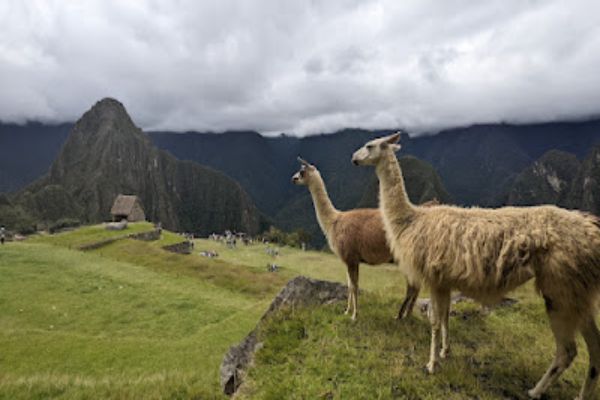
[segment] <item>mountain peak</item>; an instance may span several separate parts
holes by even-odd
[[[88,112],[86,112],[82,118],[90,117],[104,119],[120,119],[124,118],[133,124],[123,104],[116,99],[107,97],[100,100],[95,103]]]
[[[112,109],[120,109],[125,110],[124,106],[121,102],[114,98],[108,97],[106,97],[96,102],[95,105],[91,108]]]
[[[77,121],[65,143],[61,152],[53,164],[50,173],[54,180],[62,180],[62,176],[69,176],[72,169],[79,169],[82,174],[84,166],[93,170],[100,165],[109,164],[116,160],[129,158],[129,153],[136,149],[144,153],[150,153],[154,152],[151,144],[144,134],[132,121],[122,103],[112,98],[104,98],[96,103]]]
[[[70,139],[74,139],[78,138],[90,145],[95,141],[101,138],[109,138],[117,140],[121,140],[125,137],[135,138],[145,140],[145,136],[142,132],[133,122],[123,104],[114,98],[103,98],[95,103],[76,123]]]
[[[162,222],[167,229],[191,231],[207,234],[213,231],[232,229],[255,233],[260,230],[263,220],[250,198],[238,183],[221,173],[190,162],[182,162],[165,152],[157,149],[142,130],[135,125],[120,102],[109,97],[97,102],[78,120],[53,164],[48,175],[30,187],[29,191],[42,200],[31,205],[31,212],[42,219],[51,221],[66,216],[94,222],[106,219],[115,197],[122,193],[137,194],[142,200],[146,214],[152,220]],[[50,203],[54,207],[45,207]]]

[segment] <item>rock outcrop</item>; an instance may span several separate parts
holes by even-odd
[[[251,364],[254,354],[261,346],[257,336],[257,329],[267,317],[283,307],[301,307],[311,305],[328,304],[347,299],[347,286],[338,283],[312,279],[302,276],[291,279],[275,298],[258,323],[256,328],[239,344],[230,348],[223,360],[220,370],[220,382],[224,393],[228,395],[234,394],[241,384],[245,370]]]
[[[183,241],[181,242],[161,247],[165,250],[173,253],[180,254],[188,255],[192,253],[193,249],[193,242],[189,241]]]
[[[569,206],[573,208],[578,208],[582,210],[590,212],[596,215],[600,215],[600,146],[595,146],[589,153],[582,163],[580,170],[573,182],[569,199]]]
[[[566,152],[555,150],[551,150],[545,154],[517,176],[509,192],[507,204],[521,206],[525,206],[541,204],[555,204],[563,207],[568,206],[568,199],[573,181],[579,172],[581,164],[575,155]]]
[[[522,171],[515,180],[507,196],[507,204],[518,206],[545,204],[553,204],[563,207],[590,212],[596,215],[600,215],[600,145],[592,148],[581,163],[575,155],[562,151],[553,150],[546,153],[529,167]]]

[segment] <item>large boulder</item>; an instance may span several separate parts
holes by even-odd
[[[262,346],[257,337],[257,331],[259,327],[267,317],[283,307],[304,307],[310,305],[323,305],[347,299],[347,286],[333,282],[312,279],[303,276],[299,276],[289,281],[272,302],[267,310],[262,316],[254,330],[239,344],[230,348],[223,360],[220,370],[220,382],[224,393],[228,395],[234,394],[241,384],[244,372],[251,363],[255,352]]]

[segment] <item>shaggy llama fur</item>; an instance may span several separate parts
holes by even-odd
[[[347,266],[348,294],[347,315],[352,309],[352,319],[356,320],[358,305],[358,296],[359,264],[363,262],[372,265],[394,262],[387,243],[382,218],[379,209],[358,209],[346,211],[339,211],[333,206],[320,173],[316,167],[299,158],[301,169],[291,178],[294,184],[307,186],[312,197],[318,222],[325,236],[330,247],[335,253]],[[420,290],[419,285],[413,284],[407,286],[406,295],[396,318],[401,319],[409,315],[412,311]]]
[[[373,140],[354,153],[353,163],[363,165],[374,165],[380,182],[380,204],[386,232],[394,257],[400,265],[411,271],[410,278],[427,284],[431,290],[432,310],[430,317],[432,328],[430,358],[427,369],[433,373],[438,364],[438,357],[444,358],[448,351],[447,325],[451,290],[456,289],[484,303],[495,303],[509,291],[534,278],[537,289],[544,298],[551,328],[556,340],[555,358],[546,372],[529,394],[532,398],[540,398],[544,392],[570,365],[576,354],[575,333],[580,330],[588,348],[590,364],[579,398],[588,400],[592,397],[600,369],[600,336],[595,321],[595,305],[600,287],[600,232],[598,218],[576,211],[569,211],[553,206],[542,206],[522,208],[509,207],[498,209],[463,208],[450,206],[427,208],[412,205],[406,194],[401,170],[394,152],[400,148],[397,135]],[[441,352],[438,342],[441,329]]]

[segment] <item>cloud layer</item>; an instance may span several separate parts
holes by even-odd
[[[200,1],[43,0],[35,1],[7,0],[0,2],[0,120],[21,122],[28,119],[51,121],[75,120],[95,101],[107,95],[122,100],[139,126],[149,129],[198,130],[254,129],[265,133],[287,132],[301,135],[347,127],[384,128],[403,127],[417,131],[482,122],[525,122],[582,118],[600,113],[600,3],[594,0],[518,0],[462,1],[388,0],[374,1],[340,0],[331,1],[229,0]]]

